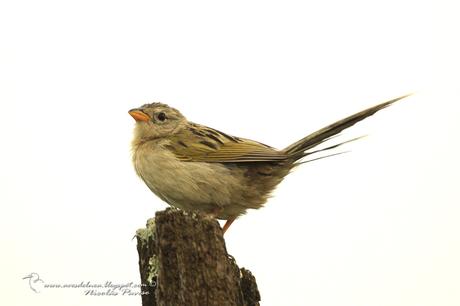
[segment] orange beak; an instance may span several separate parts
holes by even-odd
[[[141,111],[142,110],[137,109],[133,109],[128,112],[136,121],[148,121],[150,120],[150,116]]]

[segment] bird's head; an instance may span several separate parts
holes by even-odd
[[[147,140],[167,137],[175,134],[182,130],[187,125],[187,119],[177,110],[165,104],[159,103],[153,103],[149,104],[146,104],[138,108],[133,109],[128,112],[136,120],[136,124],[134,132],[134,142],[141,142]]]

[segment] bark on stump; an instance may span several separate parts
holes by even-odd
[[[164,211],[157,212],[155,219],[150,219],[147,223],[147,228],[138,230],[137,235],[141,281],[144,285],[142,298],[142,306],[174,306],[179,305],[196,306],[254,306],[259,305],[260,297],[255,278],[248,269],[239,269],[233,257],[227,253],[221,229],[217,221],[208,217],[198,214],[190,214],[174,209],[169,208]]]

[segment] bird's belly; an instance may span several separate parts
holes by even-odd
[[[244,212],[243,197],[245,187],[238,178],[239,173],[234,173],[226,167],[218,163],[190,162],[179,161],[172,153],[166,150],[156,149],[154,154],[152,149],[147,150],[141,147],[135,153],[133,157],[134,165],[137,173],[154,193],[170,205],[186,210],[203,211],[209,213],[216,213],[220,211],[219,217],[226,218],[232,215],[238,215]]]

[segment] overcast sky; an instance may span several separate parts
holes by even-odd
[[[7,1],[0,3],[0,194],[1,284],[3,305],[141,305],[140,296],[86,296],[81,289],[43,289],[41,293],[32,292],[23,277],[34,271],[47,283],[116,283],[139,282],[135,233],[157,211],[167,207],[136,176],[131,163],[130,142],[134,123],[127,110],[148,102],[161,101],[179,109],[189,120],[281,148],[328,124],[370,106],[410,92],[415,94],[345,132],[341,140],[363,135],[369,136],[346,146],[350,153],[304,165],[288,176],[262,210],[252,211],[235,222],[225,237],[229,253],[256,276],[264,306],[289,305],[373,305],[415,306],[460,305],[460,269],[459,122],[458,57],[458,22],[453,23],[454,9],[444,9],[433,1],[189,1]]]

